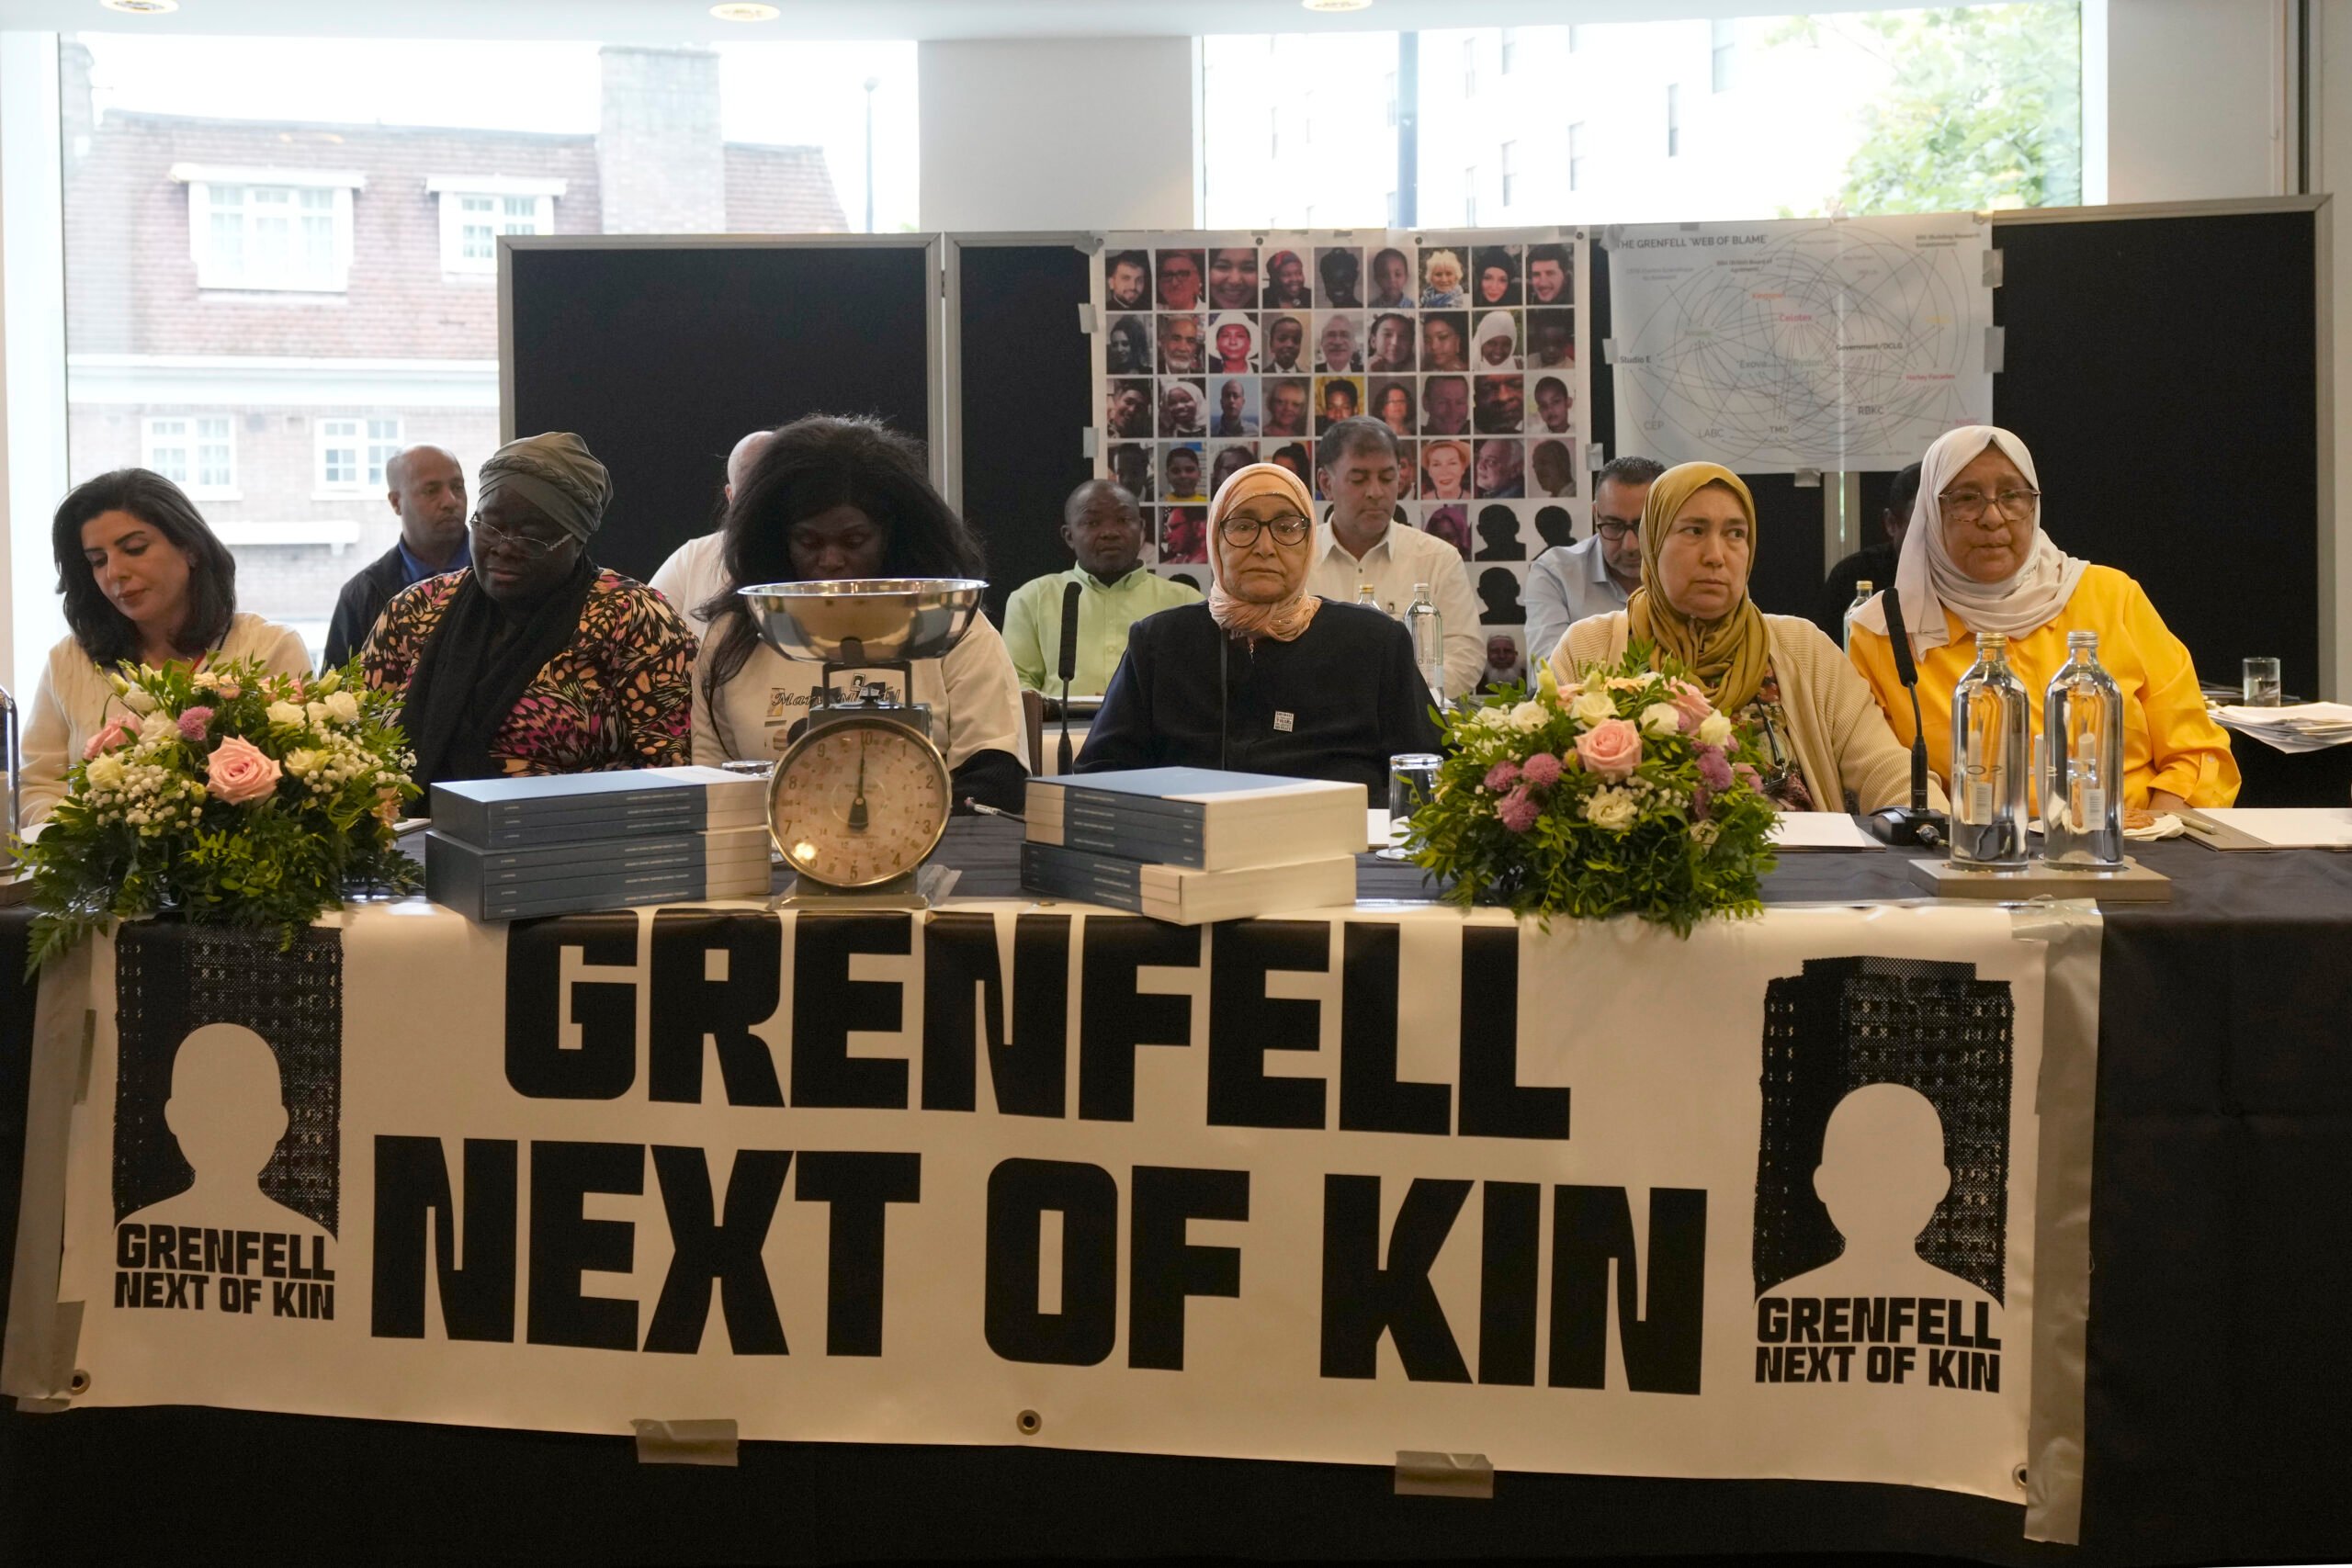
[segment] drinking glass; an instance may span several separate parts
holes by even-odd
[[[2243,703],[2251,706],[2280,706],[2282,700],[2282,686],[2279,660],[2276,658],[2247,658],[2243,660]]]
[[[1395,840],[1401,836],[1405,820],[1430,798],[1443,758],[1435,753],[1401,753],[1391,757],[1388,799],[1391,843],[1375,852],[1385,858],[1406,859],[1408,854]]]

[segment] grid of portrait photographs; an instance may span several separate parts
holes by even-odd
[[[1149,525],[1147,561],[1206,591],[1207,500],[1235,469],[1257,460],[1287,465],[1314,488],[1316,438],[1340,419],[1364,414],[1396,432],[1403,453],[1400,517],[1460,548],[1489,636],[1487,682],[1524,678],[1523,587],[1528,564],[1545,548],[1582,536],[1589,513],[1575,241],[1555,235],[1488,231],[1453,235],[1398,231],[1113,237],[1100,254],[1103,306],[1097,334],[1103,400],[1097,467],[1137,495]]]

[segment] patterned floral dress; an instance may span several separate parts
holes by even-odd
[[[1776,673],[1768,664],[1756,697],[1732,717],[1756,736],[1758,748],[1765,756],[1762,792],[1782,812],[1804,812],[1815,809],[1791,738],[1792,732],[1784,714]]]
[[[685,764],[690,761],[692,674],[697,644],[684,622],[658,592],[611,570],[603,570],[589,589],[573,641],[543,666],[490,743],[490,757],[507,774],[555,774]],[[369,688],[404,690],[427,642],[468,574],[462,570],[426,580],[403,592],[388,605],[361,653]]]

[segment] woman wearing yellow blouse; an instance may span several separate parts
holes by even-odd
[[[1941,436],[1923,457],[1921,485],[1898,563],[1895,584],[1917,666],[1919,703],[1931,768],[1949,778],[1951,694],[1973,660],[1976,633],[2005,634],[2008,661],[2029,692],[2036,734],[2041,730],[2043,690],[2067,659],[2066,635],[2077,629],[2098,633],[2098,660],[2117,682],[2123,698],[2125,810],[2136,820],[2181,807],[2226,807],[2234,800],[2241,781],[2224,731],[2207,715],[2190,655],[2165,626],[2137,581],[2122,572],[2064,555],[2041,529],[2039,489],[2030,453],[2005,429],[1966,426]],[[1895,674],[1881,593],[1854,616],[1850,656],[1869,682],[1897,739],[1907,747],[1913,736],[1911,705]]]

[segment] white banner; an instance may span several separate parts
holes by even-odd
[[[1904,1482],[2021,1502],[2035,1319],[2036,1105],[2047,953],[1996,910],[1786,908],[1678,940],[1631,921],[1520,930],[1498,917],[1405,908],[1186,930],[1067,907],[970,904],[921,917],[673,908],[491,927],[413,907],[359,909],[292,950],[180,929],[130,928],[95,955],[99,1026],[70,1147],[62,1300],[80,1303],[77,1405],[193,1404],[623,1434],[633,1419],[732,1418],[747,1438],[995,1444],[1389,1464],[1403,1449],[1483,1453],[1500,1470]]]
[[[1989,229],[1976,215],[1960,214],[1623,227],[1608,232],[1613,366],[1619,449],[1668,462],[1715,461],[1739,471],[1895,469],[1917,461],[1936,437],[1962,424],[1991,423],[1993,370]]]

